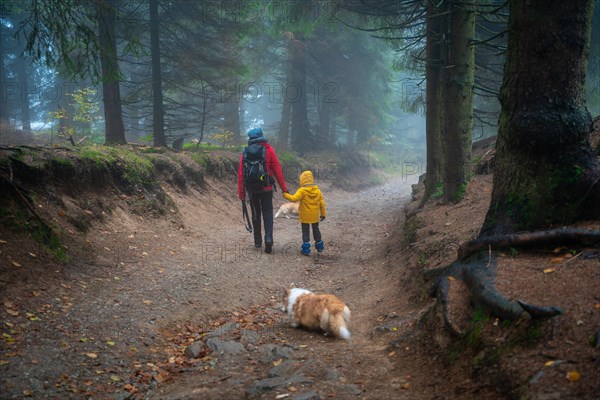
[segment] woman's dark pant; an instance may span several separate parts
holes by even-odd
[[[254,238],[254,242],[256,246],[262,245],[261,215],[264,222],[264,240],[265,244],[273,244],[273,194],[272,190],[267,192],[254,193],[250,197],[251,210]]]
[[[312,224],[313,237],[315,242],[318,242],[322,240],[321,231],[320,233],[319,224],[318,222],[316,223],[311,223],[313,224],[305,223],[301,223],[302,231],[302,238],[303,242],[309,242],[310,240],[310,227]]]

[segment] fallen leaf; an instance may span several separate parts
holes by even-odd
[[[280,365],[283,361],[283,359],[281,358],[273,362],[273,365],[276,366]]]
[[[28,253],[29,255],[30,256],[34,258],[38,257],[36,255],[36,254],[30,252]]]
[[[114,346],[115,344],[115,342],[113,341],[108,341],[105,343],[109,346]]]
[[[15,339],[10,335],[6,333],[3,333],[2,336],[4,339],[6,343],[14,343],[15,341]]]
[[[546,268],[548,269],[544,269],[543,272],[543,273],[547,274],[555,272],[556,270],[552,268]]]
[[[448,280],[451,281],[455,281],[456,279],[452,276],[448,276]]]
[[[2,240],[0,240],[0,244],[6,244],[7,242],[8,241]]]
[[[88,380],[84,382],[84,385],[87,386],[92,386],[94,383],[94,381],[90,380]]]
[[[19,311],[14,310],[10,309],[5,309],[8,314],[12,316],[16,316],[15,317],[19,315]]]
[[[22,391],[23,395],[23,396],[28,397],[32,397],[33,395],[33,391],[29,390],[24,390]]]
[[[544,366],[549,367],[554,365],[555,363],[555,361],[551,360],[549,361],[547,361],[544,365]]]
[[[402,389],[406,390],[410,388],[410,383],[406,382],[408,383],[404,383],[401,387]]]
[[[134,386],[131,384],[127,384],[123,386],[123,389],[133,394],[137,393],[138,389]]]
[[[293,393],[298,391],[298,389],[297,388],[293,386],[289,386],[288,389],[289,391]]]
[[[573,371],[569,371],[566,376],[566,378],[570,381],[575,382],[573,381],[578,381],[580,378],[581,377],[579,372],[574,370]]]
[[[9,362],[5,360],[0,360],[0,366],[6,365],[10,363]]]
[[[305,348],[309,346],[305,344],[304,344],[299,345],[300,348]]]
[[[22,265],[15,261],[12,261],[12,265],[16,267],[21,267]]]
[[[143,303],[147,305],[149,305],[153,304],[153,301],[149,300],[143,300]]]
[[[26,313],[27,319],[29,319],[31,321],[36,321],[40,320],[39,318],[32,313],[28,312]]]
[[[550,261],[550,263],[561,263],[563,261],[563,257],[555,257],[557,258],[552,258]]]
[[[600,309],[600,303],[596,303],[594,306],[595,309]]]
[[[116,382],[121,381],[121,378],[117,375],[114,374],[110,376],[111,380]]]
[[[290,394],[280,394],[276,396],[275,399],[282,399],[286,398],[290,396]]]
[[[391,357],[395,355],[396,353],[397,352],[393,351],[387,354],[389,355],[387,356]]]
[[[86,356],[93,359],[97,358],[99,356],[95,353],[85,353]]]
[[[88,341],[90,339],[83,337],[85,338],[80,338],[79,341],[84,343]]]
[[[39,297],[41,294],[41,292],[37,291],[32,291],[32,295],[35,297]]]

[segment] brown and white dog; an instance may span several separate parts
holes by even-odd
[[[298,217],[299,211],[299,203],[297,202],[289,202],[282,205],[281,205],[279,209],[275,215],[275,218],[277,218],[281,215],[282,215],[289,219],[289,216],[292,215]]]
[[[351,337],[348,327],[350,316],[350,309],[337,297],[330,294],[316,294],[306,289],[290,287],[284,289],[284,302],[283,311],[288,313],[293,319],[292,326],[297,327],[302,326],[311,329],[320,329],[324,331],[325,335],[332,334],[339,338],[347,340]]]

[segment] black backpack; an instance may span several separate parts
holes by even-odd
[[[266,166],[266,148],[259,144],[251,144],[244,149],[243,156],[243,177],[246,190],[249,193],[254,193],[262,191],[264,187],[271,185],[271,180],[268,174]]]

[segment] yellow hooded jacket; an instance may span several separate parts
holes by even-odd
[[[299,209],[299,218],[301,223],[314,223],[319,222],[321,216],[325,217],[326,215],[325,201],[319,188],[314,182],[314,178],[312,172],[308,171],[304,171],[300,176],[300,184],[301,186],[293,196],[288,193],[283,193],[284,198],[292,202],[300,202]]]

